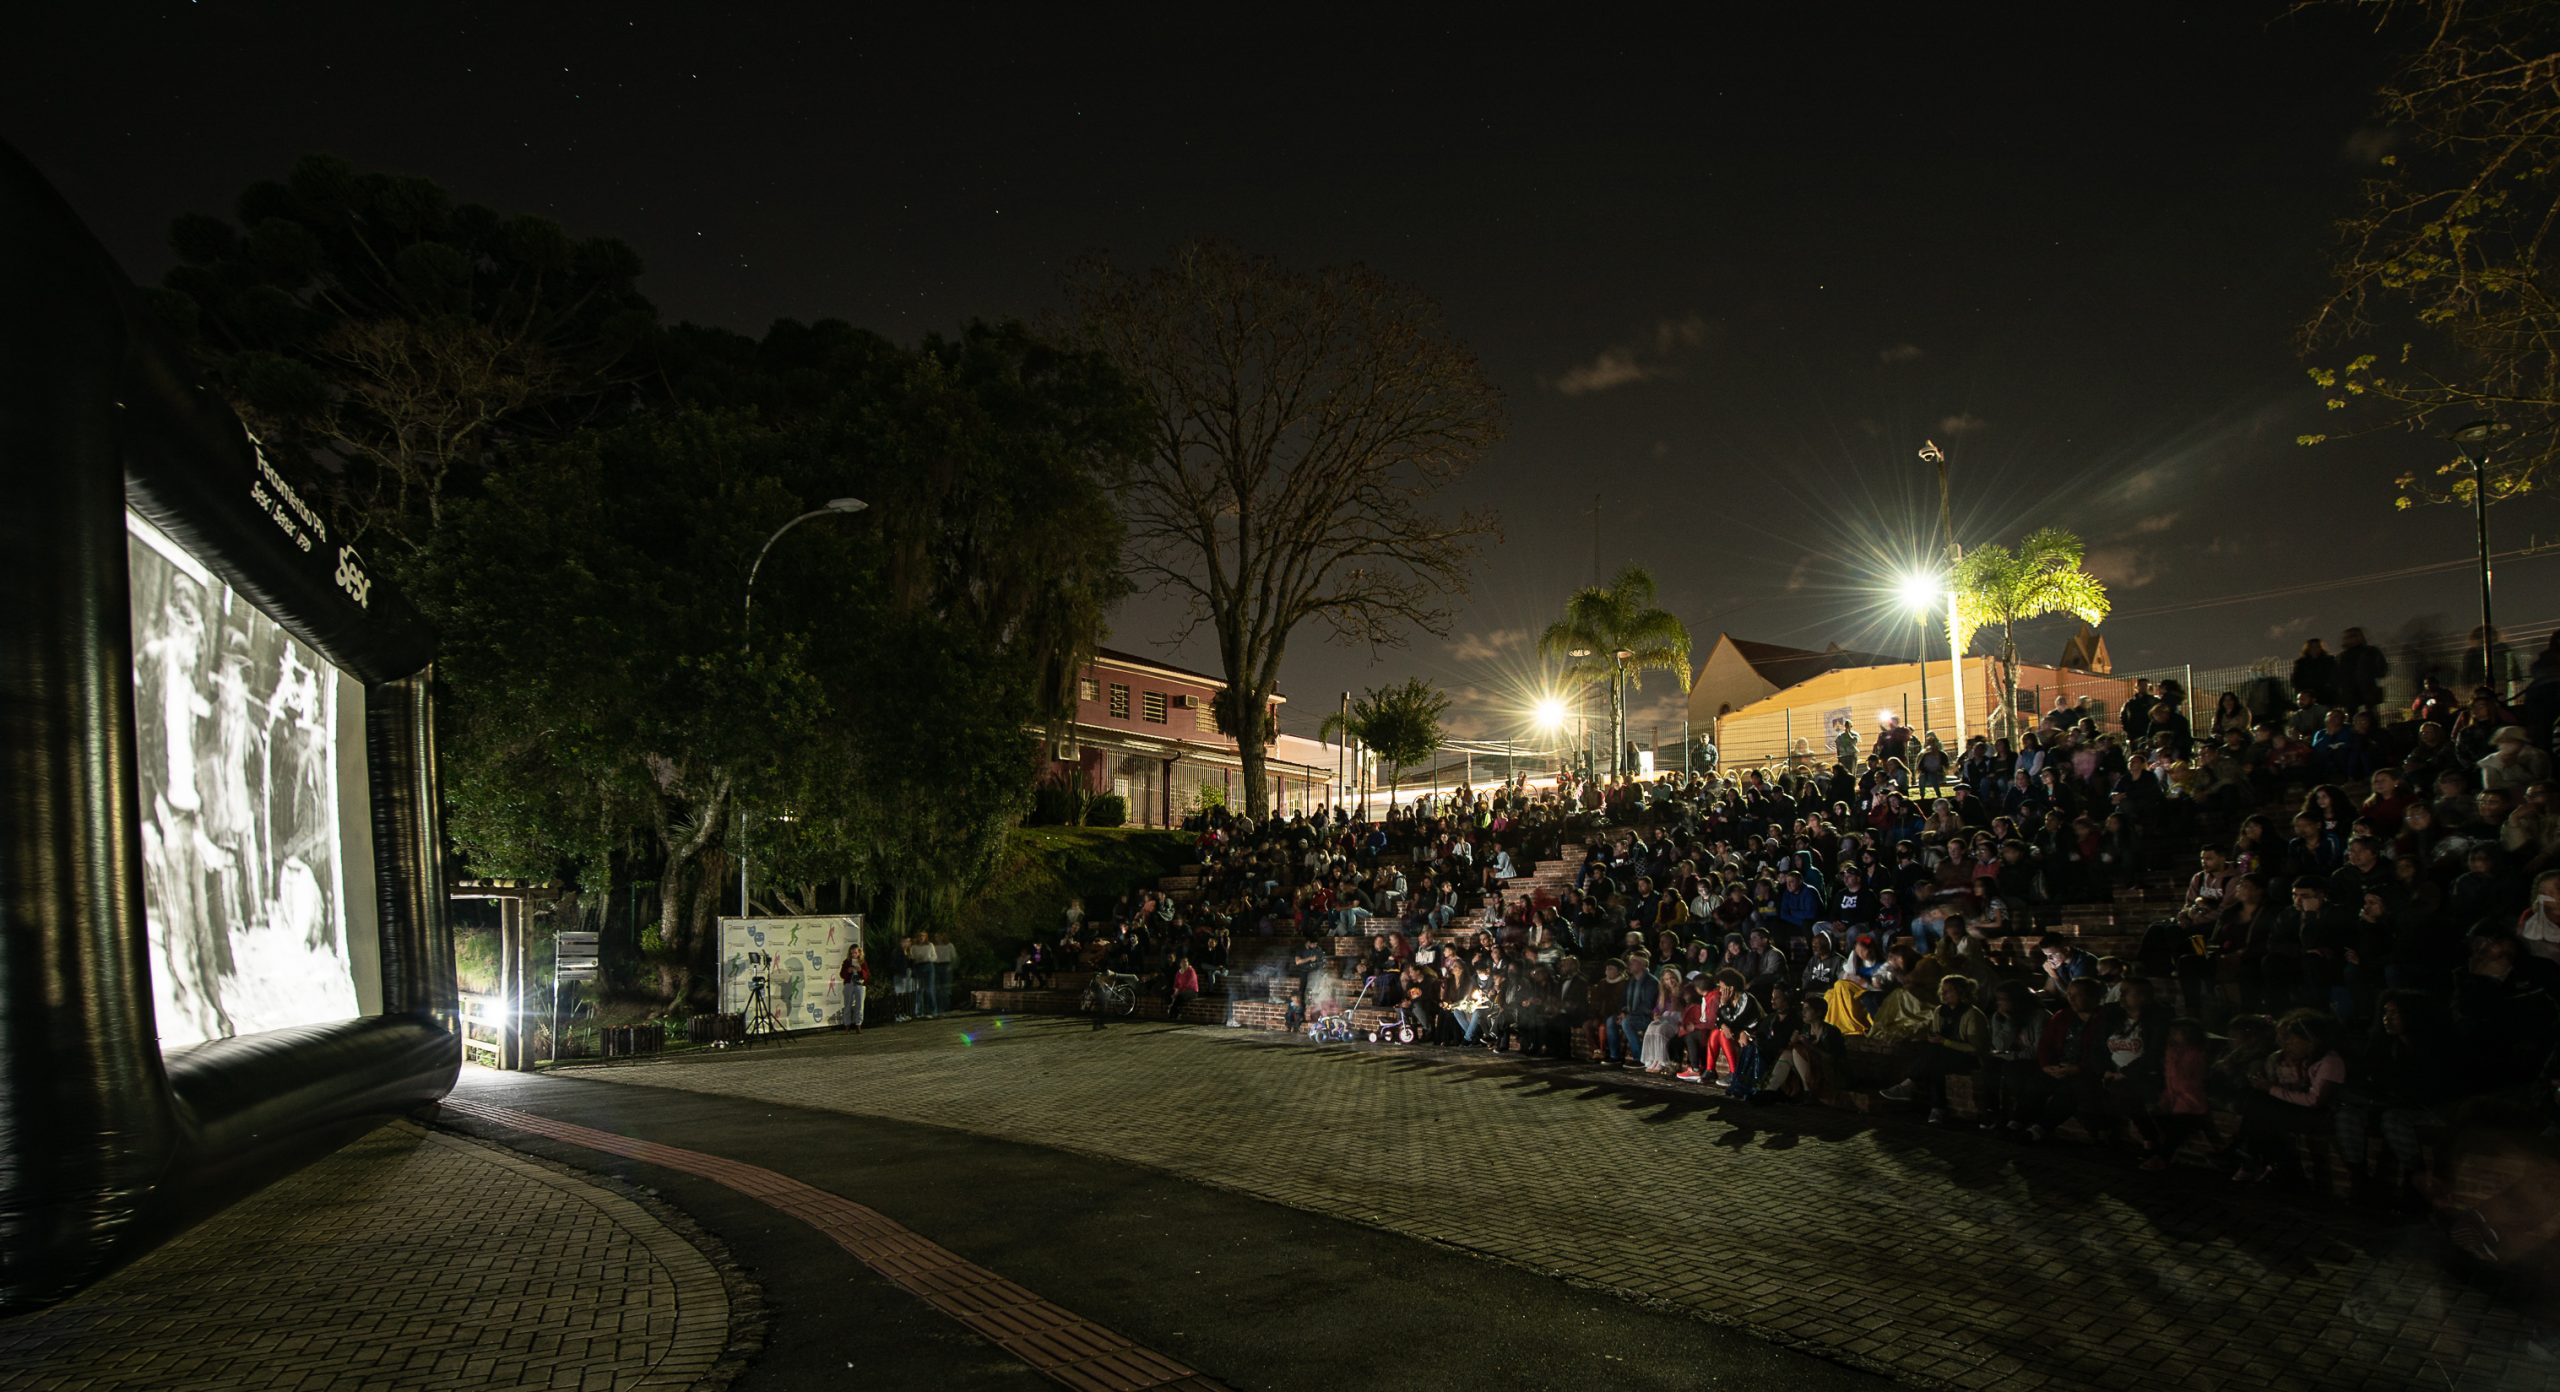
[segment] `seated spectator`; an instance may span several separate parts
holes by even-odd
[[[1727,1088],[1730,1094],[1747,1100],[1756,1086],[1761,1072],[1759,1034],[1765,1020],[1759,1004],[1740,974],[1729,969],[1719,973],[1715,1026],[1706,1039],[1704,1064],[1716,1085]]]
[[[2440,1039],[2426,1018],[2424,998],[2415,992],[2395,991],[2382,996],[2374,1037],[2355,1065],[2335,1113],[2335,1135],[2340,1160],[2348,1167],[2358,1202],[2412,1205],[2423,1169],[2422,1130],[2438,1122],[2437,1104],[2453,1081]],[[2389,1157],[2382,1174],[2372,1172],[2370,1135],[2379,1129]]]
[[[1827,1095],[1847,1073],[1845,1043],[1841,1032],[1828,1021],[1826,1004],[1823,998],[1808,995],[1800,1004],[1801,1023],[1787,1043],[1765,1083],[1754,1093],[1751,1102],[1765,1104]]]
[[[2220,1158],[2229,1162],[2234,1183],[2256,1183],[2280,1176],[2298,1184],[2306,1180],[2293,1147],[2296,1136],[2326,1134],[2334,1129],[2333,1114],[2346,1079],[2346,1062],[2334,1044],[2338,1023],[2324,1012],[2300,1008],[2279,1019],[2276,1025],[2278,1052],[2270,1064],[2270,1078],[2262,1090],[2243,1098],[2238,1139]]]
[[[2532,745],[2526,731],[2520,726],[2510,724],[2498,727],[2491,736],[2492,751],[2476,761],[2480,786],[2484,791],[2498,788],[2520,796],[2526,788],[2552,776],[2549,756]]]
[[[2019,1139],[2039,1144],[2081,1110],[2086,1101],[2102,1101],[2101,1084],[2104,1036],[2098,1019],[2104,1005],[2101,989],[2095,979],[2084,977],[2070,981],[2061,1002],[2048,1017],[2036,1052],[2037,1067],[2017,1108],[2027,1124],[2017,1129]]]
[[[2148,1124],[2140,1167],[2148,1172],[2166,1170],[2187,1140],[2210,1125],[2208,1038],[2201,1021],[2182,1017],[2169,1023],[2163,1055],[2163,1087]]]
[[[1944,974],[1937,964],[1922,957],[1910,944],[1901,943],[1888,950],[1887,958],[1893,970],[1893,985],[1879,998],[1867,1002],[1866,1036],[1887,1044],[1927,1038],[1935,1025],[1939,983]]]
[[[2099,1079],[2109,1112],[2140,1149],[2156,1149],[2160,1136],[2152,1124],[2154,1110],[2164,1086],[2165,1051],[2168,1016],[2152,1005],[2149,983],[2140,979],[2128,979],[2119,986],[2116,1002],[2106,1007],[2102,1018],[2105,1064]]]
[[[2025,982],[2007,980],[1995,987],[1982,1068],[1976,1084],[1980,1128],[1985,1131],[2022,1129],[2021,1106],[2030,1089],[2029,1075],[2034,1072],[2047,1014]]]
[[[1981,1068],[1983,1052],[1989,1041],[1989,1023],[1975,1003],[1976,982],[1962,975],[1949,975],[1938,983],[1938,1005],[1923,1030],[1924,1046],[1901,1082],[1878,1094],[1887,1101],[1926,1103],[1928,1122],[1941,1125],[1949,1119],[1945,1083],[1949,1075],[1972,1075]]]

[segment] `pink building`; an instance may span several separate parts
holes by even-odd
[[[1050,753],[1044,776],[1080,779],[1088,794],[1117,793],[1128,803],[1130,825],[1175,826],[1206,802],[1242,806],[1242,768],[1235,741],[1217,731],[1211,701],[1227,685],[1220,678],[1125,652],[1102,648],[1080,674],[1073,724]],[[1283,760],[1284,750],[1274,746],[1266,761],[1266,776],[1275,813],[1311,808],[1328,800],[1334,769]],[[1283,697],[1274,697],[1271,714],[1275,720]]]

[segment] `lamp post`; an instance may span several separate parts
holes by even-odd
[[[1551,748],[1559,753],[1558,782],[1561,789],[1563,772],[1561,746],[1555,742],[1567,720],[1567,714],[1561,698],[1550,695],[1539,699],[1534,714],[1536,726],[1549,740]]]
[[[864,510],[868,505],[859,498],[843,497],[829,500],[824,506],[792,518],[774,531],[759,549],[746,581],[742,606],[742,654],[751,646],[753,588],[765,557],[782,536],[803,522],[830,514],[850,515]],[[750,915],[748,860],[746,854],[746,816],[741,796],[738,800],[738,851],[741,918]]]
[[[2461,427],[2451,437],[2472,469],[2481,615],[2482,684],[2503,701],[2505,693],[2495,671],[2491,556],[2486,519],[2487,484],[2485,472],[2488,451],[2476,448],[2510,429],[2504,422],[2483,419]]]
[[[1961,649],[1957,642],[1957,598],[1953,585],[1954,572],[1963,555],[1953,533],[1948,460],[1944,451],[1926,439],[1918,454],[1919,459],[1934,466],[1938,479],[1941,505],[1941,545],[1947,573],[1946,609],[1950,648],[1952,706],[1955,742],[1959,753],[1966,743],[1963,672]],[[2014,723],[2015,713],[2010,711],[2008,718]]]
[[[1929,720],[1925,672],[1929,661],[1929,627],[1943,583],[1939,576],[1925,572],[1914,572],[1904,577],[1898,591],[1901,602],[1917,621],[1920,629],[1919,686],[1921,710],[1920,735],[1924,743],[1929,732]]]

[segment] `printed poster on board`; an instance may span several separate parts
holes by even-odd
[[[849,947],[860,937],[861,915],[721,918],[721,1010],[725,1013],[747,1013],[752,999],[754,981],[761,976],[766,981],[766,1007],[780,1028],[788,1030],[817,1028],[837,1024],[843,1003],[839,971]]]

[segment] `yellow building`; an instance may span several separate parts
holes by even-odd
[[[1870,750],[1886,715],[1906,721],[1914,730],[1936,733],[1951,750],[1962,746],[1955,736],[1955,703],[1948,661],[1929,663],[1924,707],[1920,666],[1910,661],[1832,667],[1734,708],[1713,723],[1720,761],[1728,767],[1774,763],[1791,751],[1804,751],[1826,765],[1832,755],[1835,721],[1847,719],[1859,734],[1861,752]],[[2022,727],[2056,707],[2095,697],[2106,711],[2099,727],[2112,731],[2117,711],[2134,690],[2133,681],[2081,670],[2021,663],[2018,674]],[[1995,657],[1972,656],[1963,661],[1965,735],[1985,734],[2001,702],[2001,668]]]

